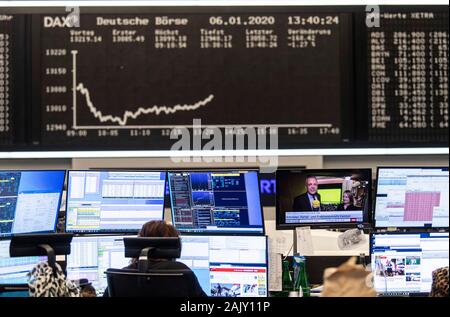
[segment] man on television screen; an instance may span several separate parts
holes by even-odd
[[[317,192],[318,188],[318,179],[314,176],[307,176],[305,184],[306,186],[307,192],[298,196],[294,199],[293,206],[293,211],[321,211],[320,194]]]

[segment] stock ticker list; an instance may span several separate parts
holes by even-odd
[[[448,142],[448,101],[449,16],[447,12],[410,12],[406,13],[394,12],[381,13],[380,27],[368,28],[369,102],[369,137],[371,141],[424,142]]]
[[[79,27],[67,27],[63,15],[40,15],[42,135],[42,144],[76,144],[105,146],[116,144],[154,146],[153,140],[162,140],[170,144],[170,130],[179,127],[193,127],[193,119],[200,119],[201,127],[207,130],[217,126],[225,134],[242,132],[234,127],[254,127],[257,135],[273,133],[268,127],[277,127],[281,143],[317,143],[341,140],[341,106],[343,95],[350,93],[342,89],[343,71],[341,62],[350,56],[342,42],[351,27],[351,14],[278,13],[274,14],[180,14],[163,15],[153,14],[81,14]]]
[[[11,103],[12,71],[12,53],[13,23],[13,15],[4,15],[0,14],[0,144],[10,144],[12,141]]]

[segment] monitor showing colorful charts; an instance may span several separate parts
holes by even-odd
[[[380,228],[390,227],[407,228],[449,228],[449,171],[448,167],[378,167],[377,180],[375,207],[375,227]]]
[[[0,173],[0,237],[8,237],[18,234],[55,232],[60,207],[66,172],[63,170],[50,170],[46,171],[42,170],[27,171],[13,170],[2,170]]]
[[[215,233],[226,234],[264,234],[263,212],[260,199],[259,176],[258,171],[245,170],[247,171],[223,170],[219,171],[168,171],[168,176],[173,222],[176,228],[182,233],[201,233],[210,234]]]

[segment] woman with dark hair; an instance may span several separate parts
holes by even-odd
[[[149,221],[143,225],[137,236],[140,237],[179,237],[179,233],[174,226],[163,221]],[[183,263],[175,261],[175,259],[150,259],[148,265],[148,270],[182,270],[191,271],[191,269]],[[190,293],[189,297],[205,297],[207,296],[201,287],[196,276],[192,273],[193,279],[191,285]],[[138,269],[138,258],[134,258],[130,261],[130,265],[123,269]],[[176,293],[177,285],[173,285],[174,289],[174,293]],[[106,289],[104,296],[108,296],[108,289]]]
[[[340,211],[348,211],[359,210],[354,204],[354,199],[353,195],[350,190],[345,190],[343,194],[343,196],[342,203],[338,205],[337,210]]]
[[[149,221],[143,225],[138,234],[138,237],[179,237],[179,233],[173,225],[168,224],[164,221]],[[126,268],[133,269],[137,269],[138,265],[138,258],[134,258],[130,261],[130,265]],[[148,269],[153,269],[152,262],[167,262],[171,260],[165,259],[151,259],[151,262]],[[162,268],[160,267],[156,267],[155,269]],[[183,264],[181,263],[185,267],[187,267]]]

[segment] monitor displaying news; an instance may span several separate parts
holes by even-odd
[[[0,173],[0,237],[7,237],[19,234],[45,232],[55,232],[65,178],[65,171],[61,170],[45,171],[34,171],[2,170]]]
[[[371,235],[371,257],[372,271],[374,274],[374,287],[378,293],[389,295],[430,293],[432,284],[432,272],[439,268],[449,266],[449,232],[445,233],[380,233]]]
[[[166,173],[161,171],[69,171],[68,178],[67,208],[66,232],[89,233],[128,232],[138,232],[144,223],[153,220],[164,220],[164,201]]]
[[[10,257],[10,240],[2,240],[0,243],[0,285],[7,285],[28,284],[28,274],[38,262],[47,261],[47,256],[18,257]]]
[[[259,179],[257,171],[223,171],[176,171],[168,172],[169,189],[171,202],[173,224],[182,233],[225,233],[248,234],[264,234],[263,212],[260,199]]]
[[[377,181],[375,207],[375,227],[404,227],[415,228],[413,227],[438,228],[449,228],[449,171],[448,167],[379,167],[377,174]]]
[[[130,264],[130,258],[125,258],[123,236],[100,236],[88,235],[86,236],[77,236],[73,238],[71,245],[71,252],[67,257],[67,277],[72,280],[87,279],[91,282],[96,291],[97,295],[102,295],[107,287],[107,280],[105,271],[110,268],[122,269]]]
[[[216,297],[268,297],[267,275],[268,271],[267,256],[267,238],[264,236],[181,236],[182,244],[182,249],[181,258],[177,260],[182,262],[192,269],[205,293],[209,296]]]
[[[277,229],[290,229],[299,226],[328,227],[340,227],[370,222],[371,182],[371,169],[312,170],[305,169],[303,170],[278,170],[276,178],[277,196]]]

